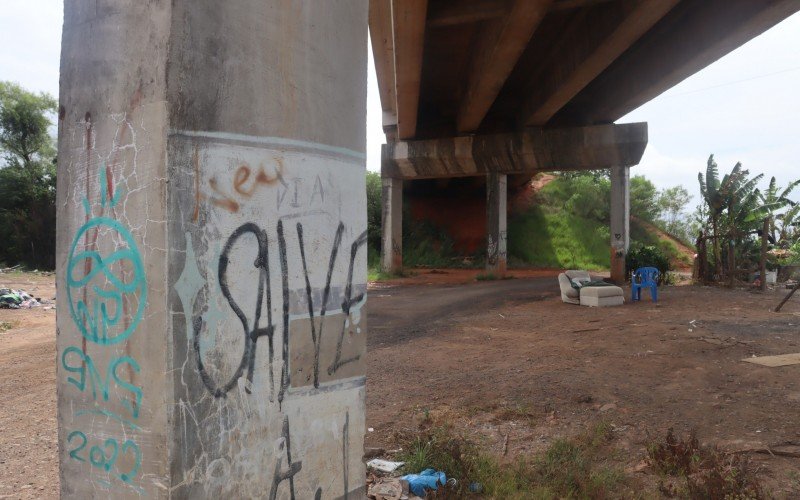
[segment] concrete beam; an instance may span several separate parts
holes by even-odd
[[[596,79],[571,101],[550,123],[562,126],[589,123],[607,123],[615,121],[800,10],[800,0],[682,0],[678,5]]]
[[[507,175],[492,172],[487,175],[486,191],[487,195],[486,213],[487,217],[487,238],[486,271],[497,277],[505,276],[507,268]]]
[[[494,101],[540,23],[554,0],[515,0],[510,11],[507,15],[489,23],[483,28],[476,43],[471,65],[467,79],[467,86],[462,98],[457,118],[457,131],[462,132],[471,132],[477,129]]]
[[[374,58],[376,75],[383,114],[384,127],[396,127],[396,104],[394,62],[394,44],[391,0],[369,0],[369,31]]]
[[[442,1],[431,3],[431,9],[428,19],[428,25],[432,27],[444,27],[496,19],[507,15],[509,11],[509,4],[508,0],[459,0],[458,2]]]
[[[61,68],[57,204],[57,392],[61,498],[300,498],[364,498],[366,299],[365,128],[367,69],[367,2],[363,0],[318,1],[114,0],[72,0],[65,2]]]
[[[381,266],[384,272],[395,274],[401,272],[403,267],[403,258],[402,253],[403,243],[402,239],[403,181],[399,179],[382,178],[382,243]]]
[[[482,175],[492,172],[508,174],[529,173],[558,170],[585,170],[607,168],[617,165],[632,166],[639,163],[647,143],[647,123],[634,123],[619,125],[604,125],[559,129],[533,129],[517,133],[472,136],[420,141],[403,141],[384,144],[382,151],[382,176],[401,179],[415,179],[471,176]]]
[[[574,9],[578,8],[591,6],[616,0],[558,0],[551,6],[551,11],[556,11]]]
[[[416,134],[417,118],[419,102],[425,29],[427,13],[427,0],[392,0],[392,6],[395,88],[396,95],[397,129],[398,136],[401,140],[413,138]]]
[[[587,31],[583,22],[575,22],[573,29],[559,41],[560,50],[552,50],[549,64],[539,71],[531,92],[522,108],[520,122],[527,126],[543,126],[574,97],[675,6],[680,0],[644,0],[623,2],[611,9],[607,9],[593,18],[592,29]],[[604,26],[613,26],[610,30]]]
[[[610,257],[611,279],[618,284],[622,284],[626,281],[625,270],[625,258],[630,245],[630,168],[623,166],[613,166],[611,170],[611,182],[610,233],[611,240],[610,245]]]

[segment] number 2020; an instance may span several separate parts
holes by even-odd
[[[91,465],[106,472],[110,472],[114,466],[119,455],[132,452],[134,457],[134,464],[131,470],[115,475],[121,480],[127,483],[131,483],[138,473],[141,465],[142,456],[141,451],[137,444],[130,440],[127,440],[120,446],[117,440],[109,438],[105,440],[101,446],[95,445],[90,448],[88,454],[88,460]],[[87,445],[88,440],[86,435],[80,431],[73,431],[68,435],[67,440],[69,445],[74,439],[77,443],[77,447],[73,448],[69,451],[69,456],[73,459],[82,462],[87,462],[86,455],[84,451]]]

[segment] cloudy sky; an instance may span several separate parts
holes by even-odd
[[[633,172],[645,175],[661,188],[682,184],[696,196],[692,204],[697,202],[697,173],[704,168],[708,155],[714,153],[722,171],[729,170],[739,160],[753,173],[765,173],[767,177],[775,175],[782,184],[800,176],[800,14],[797,14],[623,118],[620,122],[648,121],[650,142],[642,162]],[[63,1],[59,0],[0,0],[0,80],[16,81],[30,89],[58,94],[58,78]],[[369,170],[379,170],[380,145],[384,140],[380,125],[381,113],[373,66],[370,60],[367,130]]]

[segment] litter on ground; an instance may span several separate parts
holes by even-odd
[[[785,354],[779,355],[744,358],[742,361],[769,367],[776,367],[800,364],[800,353],[792,353],[790,354]]]
[[[29,293],[23,290],[14,290],[6,288],[2,288],[0,291],[0,308],[11,309],[28,309],[40,306],[48,302],[30,295]]]
[[[404,462],[395,462],[376,458],[371,460],[367,462],[367,466],[373,469],[383,472],[390,473],[395,471],[400,467],[404,465]]]

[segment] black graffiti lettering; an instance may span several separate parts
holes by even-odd
[[[241,322],[244,334],[245,344],[240,363],[232,377],[222,387],[218,386],[208,373],[204,365],[200,351],[200,335],[202,328],[202,318],[199,316],[194,319],[194,334],[193,345],[199,372],[202,380],[207,389],[216,397],[223,397],[236,385],[239,378],[243,375],[246,367],[248,382],[252,382],[255,361],[256,345],[258,338],[262,336],[267,336],[271,345],[274,331],[274,327],[272,323],[271,311],[268,312],[268,325],[265,329],[259,327],[261,312],[261,302],[263,298],[265,282],[269,287],[268,244],[266,233],[253,223],[245,223],[234,231],[227,241],[219,260],[218,273],[218,279],[220,288],[229,305]],[[255,318],[251,329],[249,325],[247,317],[231,295],[227,277],[227,271],[230,260],[229,255],[234,245],[238,239],[248,233],[254,234],[258,242],[258,253],[253,267],[259,269]],[[272,296],[267,291],[270,302]]]
[[[289,480],[290,499],[295,500],[295,494],[294,477],[302,468],[302,461],[292,462],[289,423],[289,419],[285,416],[283,422],[283,429],[282,433],[284,440],[283,446],[286,450],[287,464],[287,470],[281,471],[282,459],[279,459],[276,464],[269,496],[270,500],[276,500],[278,488],[281,482]]]
[[[335,262],[341,242],[344,229],[344,225],[340,222],[334,240],[330,255],[328,270],[322,301],[320,312],[320,319],[319,332],[316,328],[314,319],[314,304],[305,255],[302,224],[297,223],[297,231],[303,269],[305,278],[307,299],[311,329],[312,341],[314,345],[314,387],[319,388],[319,360],[322,334],[324,327],[324,322],[330,290],[330,285],[334,268]]]
[[[248,382],[244,390],[250,395],[254,373],[258,341],[260,337],[267,337],[269,352],[270,401],[274,400],[275,388],[274,360],[275,356],[274,338],[276,327],[273,321],[272,296],[269,263],[269,241],[266,232],[253,223],[245,223],[236,229],[228,239],[219,258],[218,281],[221,290],[231,309],[241,322],[244,338],[244,347],[239,364],[232,376],[223,384],[218,384],[208,372],[200,352],[200,336],[203,326],[202,316],[195,317],[193,321],[194,336],[193,345],[198,370],[204,386],[217,398],[222,398],[237,385],[239,378],[245,375]],[[302,265],[314,353],[314,387],[319,388],[320,351],[334,270],[345,229],[344,223],[339,222],[330,252],[326,278],[318,314],[315,306],[307,262],[303,225],[298,223],[296,227]],[[256,306],[251,325],[246,315],[231,293],[228,275],[231,252],[241,238],[249,233],[256,237],[257,244],[257,256],[253,264],[258,271],[257,284],[255,288]],[[289,330],[290,308],[289,269],[286,238],[283,219],[277,222],[277,237],[281,275],[282,311],[282,325],[283,329],[281,355],[283,364],[277,394],[278,403],[282,404],[290,383],[289,358]],[[352,307],[364,299],[364,292],[354,296],[352,283],[356,256],[360,248],[366,246],[367,236],[366,230],[352,243],[342,311],[348,317]],[[359,359],[359,355],[342,361],[342,349],[346,329],[345,325],[339,335],[335,358],[327,371],[330,376],[343,366]],[[261,327],[263,300],[266,294],[267,325]]]
[[[347,282],[344,300],[342,304],[342,310],[346,318],[349,317],[351,307],[364,299],[364,293],[360,293],[356,297],[352,297],[352,284],[355,260],[359,248],[366,245],[367,241],[367,231],[365,231],[351,244],[351,251]],[[361,358],[359,354],[345,360],[341,360],[343,343],[348,323],[344,322],[342,328],[337,344],[335,358],[328,370],[328,375],[333,375],[338,369],[347,364],[356,361]]]
[[[281,383],[278,396],[279,403],[282,403],[286,391],[290,384],[289,359],[289,304],[288,269],[288,259],[286,249],[286,244],[283,226],[283,220],[278,222],[277,229],[279,248],[282,279],[283,321],[283,328],[282,357],[283,365],[281,377]]]
[[[343,496],[344,500],[348,500],[348,492],[349,488],[348,485],[349,465],[348,461],[349,451],[349,411],[346,411],[345,422],[343,426],[342,457],[343,463],[343,478],[344,492]]]

